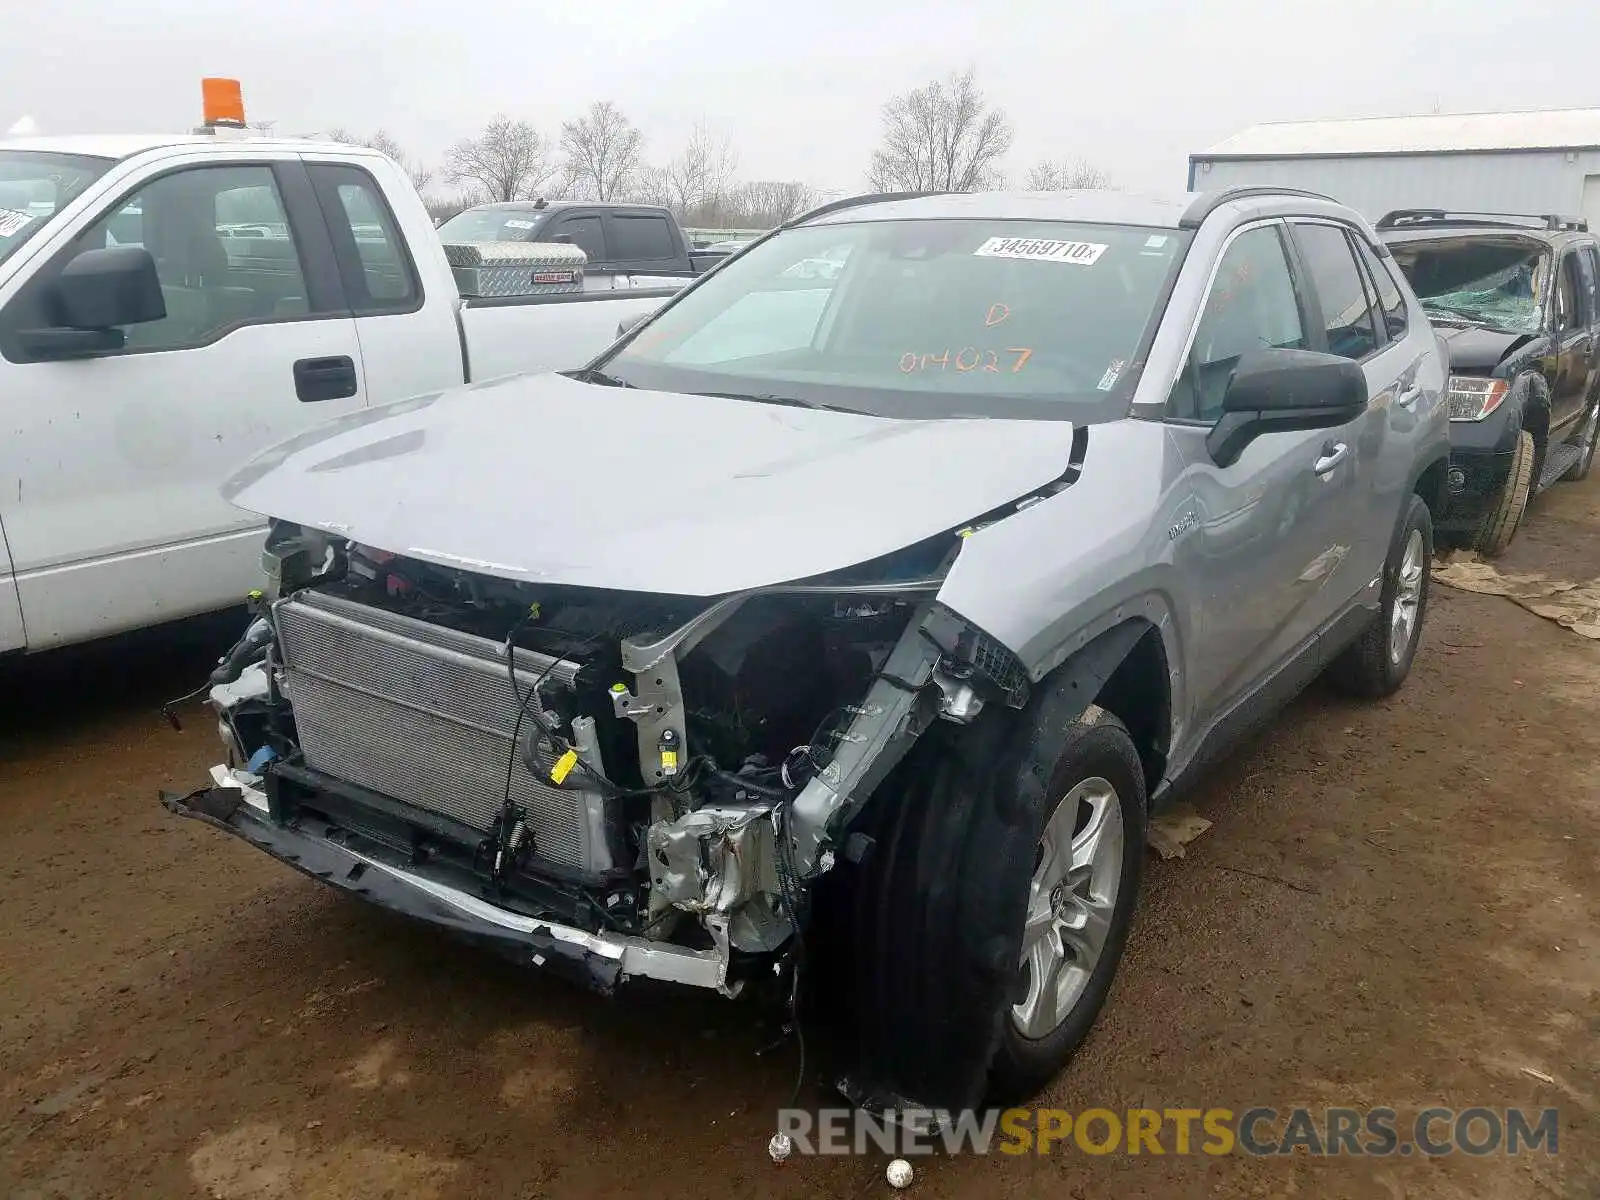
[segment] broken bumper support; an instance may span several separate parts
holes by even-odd
[[[177,815],[196,819],[228,832],[305,874],[389,910],[445,930],[496,951],[521,964],[549,970],[609,995],[622,980],[641,977],[735,994],[740,988],[728,978],[729,956],[725,940],[714,950],[695,950],[613,933],[596,933],[509,910],[426,873],[428,869],[386,859],[383,846],[363,845],[360,849],[333,841],[334,836],[349,840],[345,832],[307,813],[288,826],[271,820],[265,793],[248,778],[218,766],[211,771],[215,786],[181,796],[163,794],[163,804]]]

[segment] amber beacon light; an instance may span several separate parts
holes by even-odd
[[[209,77],[201,80],[203,116],[205,126],[213,128],[244,128],[246,123],[240,82],[236,79]]]

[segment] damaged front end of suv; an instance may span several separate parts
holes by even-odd
[[[179,814],[206,818],[314,877],[607,991],[632,976],[734,992],[793,949],[812,885],[855,847],[846,835],[852,815],[931,721],[970,722],[985,703],[1022,706],[1028,677],[1011,654],[936,600],[964,531],[952,530],[841,573],[703,599],[530,584],[392,554],[293,523],[275,522],[264,555],[270,583],[248,633],[218,667],[210,693],[228,755],[208,789],[167,802]]]

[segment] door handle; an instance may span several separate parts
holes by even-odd
[[[351,355],[299,359],[293,365],[293,376],[297,398],[306,403],[349,398],[356,395],[358,388],[357,372]]]
[[[1325,476],[1332,472],[1348,455],[1349,451],[1348,444],[1328,442],[1323,444],[1321,456],[1315,461],[1313,469],[1318,476]]]

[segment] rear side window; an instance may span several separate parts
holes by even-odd
[[[1327,224],[1295,223],[1295,239],[1320,302],[1329,352],[1353,360],[1359,360],[1374,352],[1378,345],[1373,299],[1368,292],[1344,231],[1341,227]]]
[[[655,215],[616,215],[611,220],[613,257],[619,261],[669,260],[675,257],[675,247],[666,217]]]
[[[1402,292],[1395,278],[1392,260],[1386,261],[1379,258],[1361,237],[1351,234],[1350,239],[1366,268],[1371,282],[1376,289],[1380,318],[1391,342],[1402,339],[1407,331],[1407,310]]]
[[[359,317],[413,311],[420,305],[421,290],[410,255],[389,207],[376,182],[366,172],[352,166],[331,164],[307,164],[321,207],[327,219],[341,278],[353,313]]]

